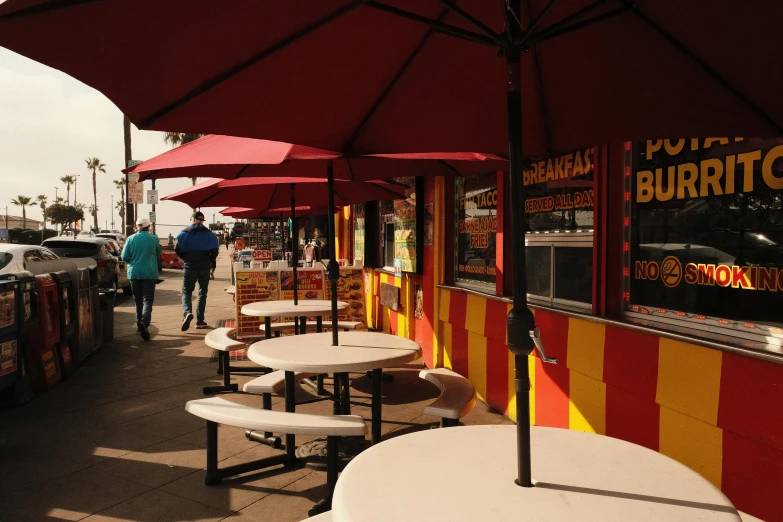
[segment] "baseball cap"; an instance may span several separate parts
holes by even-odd
[[[205,218],[203,213],[199,211],[192,213],[192,218],[195,219],[197,219],[204,220]]]
[[[137,220],[137,226],[143,228],[151,227],[150,226],[151,224],[148,218],[142,218]]]

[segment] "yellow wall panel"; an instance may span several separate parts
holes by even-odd
[[[722,446],[723,434],[720,428],[682,414],[665,407],[660,407],[659,452],[686,465],[706,478],[717,487],[721,488],[722,474]]]
[[[445,322],[449,322],[450,304],[450,291],[441,289],[438,290],[440,294],[439,319]]]
[[[575,371],[599,381],[603,380],[605,325],[598,323],[573,318],[569,318],[567,353],[567,367]]]
[[[452,360],[453,362],[452,353],[453,348],[452,339],[452,324],[443,322],[445,323],[441,323],[443,335],[442,336],[442,343],[444,355],[443,360],[443,365],[445,368],[452,369],[453,367]]]
[[[483,336],[484,332],[487,302],[486,298],[472,294],[468,294],[467,297],[466,311],[465,326],[466,330]]]
[[[601,434],[606,434],[606,384],[574,371],[569,371],[569,380],[570,395],[569,400],[569,428],[573,430]]]
[[[468,332],[468,376],[470,381],[474,386],[477,393],[478,399],[486,402],[487,392],[487,381],[486,377],[487,367],[487,339],[481,335],[476,334],[472,332]]]
[[[659,359],[656,402],[671,409],[716,426],[717,420],[722,352],[672,340],[661,338],[659,342]]]

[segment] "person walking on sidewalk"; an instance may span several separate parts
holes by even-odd
[[[138,219],[137,226],[138,231],[127,239],[120,257],[127,263],[127,271],[136,307],[136,319],[138,332],[146,342],[150,339],[149,329],[156,285],[159,277],[158,262],[161,256],[161,245],[158,237],[149,231],[151,224],[149,219]]]
[[[198,211],[193,213],[190,226],[179,233],[175,248],[176,254],[184,261],[182,295],[183,314],[182,331],[187,331],[193,318],[192,307],[192,295],[197,281],[199,286],[196,315],[196,328],[207,328],[208,326],[205,320],[205,310],[212,262],[217,258],[219,245],[216,235],[204,225],[204,214]]]

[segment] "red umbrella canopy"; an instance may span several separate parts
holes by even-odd
[[[389,154],[370,157],[346,158],[335,152],[279,142],[229,136],[209,135],[124,170],[140,174],[140,180],[185,177],[207,177],[229,179],[266,176],[319,178],[327,176],[327,162],[333,162],[335,179],[358,180],[372,180],[403,176],[468,175],[508,169],[507,160],[495,155],[468,152],[464,153]]]
[[[237,135],[299,143],[355,155],[371,153],[481,150],[503,155],[508,151],[506,101],[509,78],[503,56],[509,46],[523,47],[521,74],[524,153],[534,155],[619,140],[670,137],[781,135],[783,124],[783,75],[769,72],[783,60],[782,2],[739,2],[727,0],[560,0],[526,0],[514,20],[522,31],[507,31],[504,2],[481,0],[442,2],[435,0],[325,0],[305,3],[274,0],[184,0],[86,1],[64,0],[8,0],[0,6],[0,45],[69,74],[106,94],[139,128]],[[401,16],[395,8],[422,18]]]
[[[328,200],[326,180],[322,178],[279,178],[263,177],[261,178],[244,178],[233,180],[210,179],[196,185],[167,196],[161,199],[183,202],[193,207],[202,207],[233,206],[258,209],[279,209],[291,204],[292,191],[297,204],[311,206],[327,206]],[[335,204],[341,206],[376,200],[404,199],[406,187],[392,183],[380,182],[357,182],[341,180],[334,180]]]
[[[263,210],[243,207],[228,207],[218,212],[225,216],[241,219],[276,218],[281,216],[286,218],[291,217],[291,211],[290,207],[286,208]],[[308,216],[329,214],[327,207],[307,206],[297,206],[295,209],[296,216]]]

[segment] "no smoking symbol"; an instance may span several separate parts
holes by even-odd
[[[680,261],[676,257],[670,256],[664,259],[661,265],[662,269],[661,272],[661,279],[664,284],[669,287],[674,287],[678,285],[682,278],[682,266]]]

